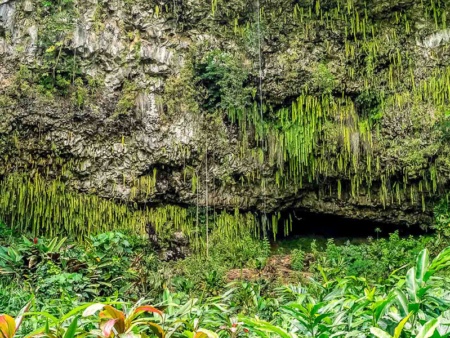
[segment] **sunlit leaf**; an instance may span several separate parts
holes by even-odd
[[[10,338],[14,337],[16,330],[16,324],[14,318],[11,317],[7,315],[0,315],[0,333],[6,338]]]
[[[396,297],[396,300],[400,306],[400,310],[403,316],[406,316],[408,313],[409,312],[408,307],[408,301],[404,292],[398,289],[396,289],[395,288],[394,293]]]
[[[394,338],[398,338],[400,337],[404,327],[407,322],[412,315],[413,313],[411,312],[399,323],[395,329],[394,334]]]
[[[105,305],[100,303],[95,303],[97,304],[94,304],[85,309],[82,315],[85,317],[90,316],[94,314],[98,311],[103,309]]]
[[[420,283],[424,282],[424,278],[429,266],[429,256],[428,251],[429,250],[425,249],[419,253],[418,259],[417,257],[416,272],[416,277],[415,275],[416,280]]]
[[[434,318],[423,325],[423,326],[417,335],[416,338],[427,338],[431,337],[434,333],[439,324],[439,319],[435,318]]]
[[[195,338],[218,338],[219,336],[218,334],[209,330],[205,329],[198,329],[194,337]]]
[[[408,270],[406,281],[407,290],[411,301],[416,302],[418,301],[417,297],[418,285],[415,278],[416,274],[415,272],[415,268],[410,268],[412,269]]]
[[[159,310],[154,307],[146,305],[147,306],[141,306],[135,309],[132,315],[133,318],[141,314],[142,313],[148,312],[149,313],[153,313],[157,314],[162,317],[163,316],[163,312]]]
[[[372,327],[371,329],[370,327],[370,332],[374,335],[379,338],[392,338],[392,336],[386,332],[378,328]]]
[[[125,333],[126,329],[125,319],[125,315],[123,312],[116,309],[110,305],[104,305],[104,310],[100,312],[100,316],[101,318],[110,319],[116,319],[116,321],[113,327],[117,330],[118,334]]]

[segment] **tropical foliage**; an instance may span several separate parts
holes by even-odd
[[[357,245],[348,243],[343,245],[332,240],[322,245],[312,241],[307,245],[305,241],[284,257],[289,260],[288,278],[276,272],[283,269],[269,262],[273,259],[269,240],[258,241],[243,232],[239,241],[225,236],[209,239],[214,243],[207,258],[200,250],[179,261],[163,262],[157,249],[148,239],[115,232],[106,232],[86,239],[81,243],[65,238],[50,239],[19,236],[6,225],[0,226],[0,313],[0,337],[84,337],[88,336],[109,337],[117,336],[168,337],[425,337],[447,337],[450,323],[450,250],[448,238],[448,210],[445,201],[436,208],[436,235],[424,237],[402,237],[396,232],[388,238],[370,239]]]
[[[135,303],[112,301],[101,303],[86,303],[72,309],[58,318],[46,312],[26,312],[31,310],[27,305],[16,320],[6,315],[0,316],[0,330],[2,337],[11,338],[16,335],[55,337],[80,337],[84,336],[115,337],[313,337],[449,337],[450,307],[449,278],[442,273],[450,264],[450,248],[447,248],[431,261],[426,248],[420,252],[414,265],[403,275],[393,272],[387,284],[372,284],[366,278],[352,276],[319,282],[313,279],[303,285],[288,285],[275,289],[272,295],[262,295],[257,284],[241,283],[229,284],[222,296],[207,298],[188,298],[183,294],[164,291],[160,302],[153,306],[146,305],[147,301],[141,300]],[[30,334],[19,328],[22,316],[36,327]]]

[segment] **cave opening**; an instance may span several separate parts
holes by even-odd
[[[295,210],[290,210],[281,215],[281,225],[285,220],[292,219],[292,231],[285,237],[282,229],[280,228],[277,236],[275,242],[286,241],[302,238],[318,239],[323,240],[334,239],[340,242],[360,242],[367,241],[369,237],[375,239],[388,238],[393,232],[398,232],[400,237],[428,235],[434,231],[430,228],[426,229],[418,225],[414,226],[409,226],[406,224],[378,222],[370,220],[353,219],[337,215]]]

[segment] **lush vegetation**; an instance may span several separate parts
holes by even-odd
[[[9,312],[16,314],[16,320],[7,315],[0,316],[0,330],[2,337],[9,338],[18,335],[53,337],[73,337],[90,336],[111,337],[115,336],[138,337],[346,337],[448,337],[450,313],[449,277],[444,273],[450,264],[450,247],[444,250],[431,261],[427,249],[420,251],[415,261],[407,270],[393,272],[381,283],[374,283],[363,277],[348,276],[332,278],[322,268],[320,281],[313,278],[303,284],[278,286],[268,290],[263,282],[234,282],[227,285],[220,296],[211,296],[206,293],[191,295],[182,290],[188,283],[178,283],[179,290],[164,284],[161,294],[149,299],[134,301],[133,287],[141,284],[135,279],[141,275],[130,273],[130,244],[122,235],[110,233],[96,237],[92,242],[93,248],[74,262],[69,259],[70,246],[64,246],[64,241],[23,241],[18,247],[18,252],[11,246],[1,252],[2,272],[12,274],[11,278],[29,278],[27,283],[34,284],[35,296],[21,294],[14,291],[18,284],[1,289],[9,295],[1,297],[1,307]],[[86,265],[77,273],[68,274],[61,271],[82,263]],[[100,252],[118,252],[110,258]],[[16,306],[26,304],[22,311]],[[85,274],[92,274],[87,280]]]
[[[385,21],[379,19],[386,12],[376,4],[351,1],[267,2],[248,11],[247,1],[211,1],[211,14],[201,21],[205,35],[213,37],[180,57],[185,63],[168,76],[164,70],[164,86],[151,95],[162,95],[159,114],[164,123],[181,115],[197,120],[194,144],[173,144],[142,170],[118,170],[117,176],[104,183],[108,191],[96,191],[95,184],[84,188],[82,182],[94,177],[84,169],[92,165],[91,159],[41,133],[41,125],[34,132],[27,121],[6,128],[1,138],[0,224],[0,337],[450,337],[450,221],[448,198],[436,208],[436,235],[402,238],[397,232],[384,239],[370,239],[359,245],[337,243],[332,240],[320,245],[314,241],[297,243],[281,257],[275,256],[270,241],[284,228],[285,234],[292,228],[292,215],[282,218],[277,201],[266,218],[268,191],[287,192],[291,200],[307,185],[320,196],[367,201],[380,208],[393,206],[425,211],[431,207],[434,196],[442,195],[447,187],[450,118],[450,66],[432,59],[439,59],[433,50],[424,68],[416,45],[422,33],[412,24],[419,15],[428,34],[448,28],[447,1],[422,0],[420,6],[394,6]],[[135,130],[133,123],[140,123],[136,100],[147,93],[158,73],[145,74],[141,45],[148,37],[141,24],[161,19],[176,21],[174,39],[179,32],[189,34],[192,23],[178,11],[187,11],[189,5],[166,4],[154,1],[127,1],[123,12],[151,12],[139,25],[132,22],[117,26],[129,44],[113,58],[122,66],[129,65],[129,75],[110,88],[118,95],[108,105],[97,99],[104,79],[89,77],[92,54],[75,47],[74,30],[90,8],[74,0],[39,0],[24,22],[40,28],[33,63],[19,65],[0,102],[12,106],[30,100],[54,106],[70,97],[69,112],[103,120],[95,112],[101,111],[106,119],[105,130],[113,130],[113,149],[126,150],[130,132],[119,135],[119,124],[123,130]],[[168,181],[163,164],[176,164],[179,205],[158,204],[172,199],[159,198],[158,183]],[[85,35],[98,36],[115,7],[99,2],[90,16],[94,29]],[[174,235],[181,232],[189,246],[178,261],[168,261]],[[234,213],[210,206],[209,192],[231,192],[221,206],[235,207]],[[99,50],[97,63],[101,74],[103,61]],[[214,40],[230,40],[230,47]],[[83,131],[75,130],[75,137],[83,137]],[[224,156],[220,148],[233,148]],[[15,46],[20,54],[26,45]],[[42,133],[53,129],[44,124]],[[250,211],[258,208],[264,217]],[[405,48],[412,39],[414,48]],[[242,193],[251,187],[254,194]]]
[[[200,251],[178,261],[162,262],[156,247],[146,238],[114,232],[107,232],[85,239],[82,243],[63,238],[48,239],[20,236],[4,224],[0,228],[0,313],[0,336],[7,338],[15,336],[64,337],[98,336],[186,337],[449,337],[450,321],[450,251],[448,237],[448,209],[445,200],[436,210],[436,234],[428,237],[402,238],[395,232],[389,238],[369,239],[366,243],[339,245],[330,239],[324,247],[312,242],[298,246],[289,254],[290,264],[287,275],[276,274],[279,267],[270,264],[273,254],[268,240],[257,240],[244,234],[240,241],[222,239],[212,246],[208,258]]]

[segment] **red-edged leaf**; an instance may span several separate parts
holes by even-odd
[[[132,316],[134,317],[137,316],[142,313],[147,312],[151,313],[155,313],[162,317],[163,316],[163,312],[159,310],[154,307],[150,306],[139,306],[141,307],[136,308]]]
[[[163,329],[160,325],[150,322],[148,323],[147,323],[154,334],[159,338],[163,338],[165,337],[165,333]]]
[[[101,325],[102,334],[106,337],[110,337],[112,333],[112,330],[117,321],[117,319],[111,319]]]
[[[126,327],[129,328],[132,324],[135,318],[139,316],[140,314],[145,313],[153,313],[158,314],[162,319],[163,315],[163,312],[159,310],[154,307],[146,305],[138,307],[127,317],[126,322]]]
[[[16,326],[15,320],[11,317],[7,315],[1,315],[0,318],[0,331],[2,335],[6,338],[10,338],[14,337],[16,330],[15,328]]]
[[[117,333],[121,334],[126,332],[125,321],[125,314],[121,311],[120,311],[109,305],[104,305],[104,310],[100,313],[100,317],[102,318],[109,319],[116,319],[116,321],[114,327],[116,329]]]
[[[108,317],[112,319],[125,319],[125,314],[121,311],[116,309],[110,305],[106,305],[105,304],[104,309],[101,313],[102,318],[108,318]]]

